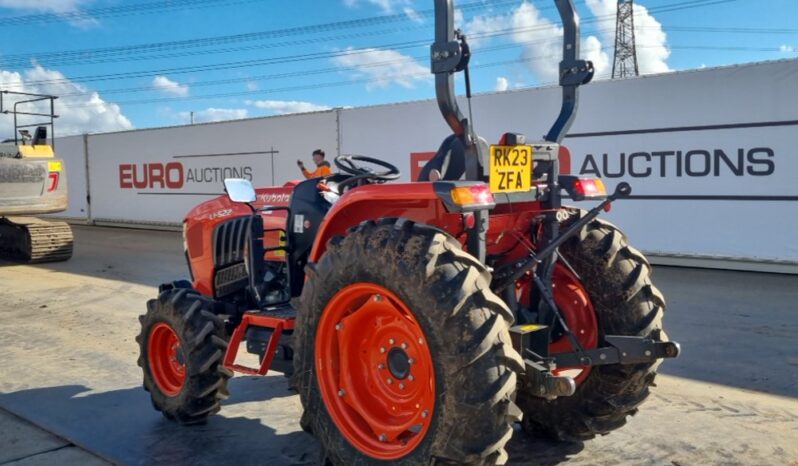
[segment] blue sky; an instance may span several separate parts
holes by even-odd
[[[430,0],[170,0],[0,0],[0,88],[59,94],[59,133],[97,132],[188,123],[192,111],[197,122],[431,98],[434,94],[427,59],[433,28]],[[635,2],[638,58],[644,74],[795,57],[798,50],[798,2],[792,0],[641,0]],[[458,24],[473,38],[473,91],[488,92],[553,83],[559,56],[559,22],[551,0],[459,0]],[[608,79],[612,64],[615,0],[575,0],[583,22],[583,55],[597,63],[598,79]],[[6,122],[0,122],[3,135],[8,132]]]

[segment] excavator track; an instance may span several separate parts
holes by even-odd
[[[64,261],[71,258],[73,251],[73,233],[68,223],[56,221],[48,221],[32,217],[6,217],[0,219],[0,259],[31,263],[38,263]]]

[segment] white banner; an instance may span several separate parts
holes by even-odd
[[[330,154],[327,158],[332,159],[336,153],[338,132],[335,111],[316,113],[157,129],[95,135],[89,136],[90,183],[92,196],[92,218],[97,221],[151,222],[176,224],[181,222],[187,211],[199,203],[222,193],[224,178],[247,178],[257,186],[269,186],[302,177],[295,161],[302,158],[308,167],[313,167],[311,152],[319,147]]]
[[[768,63],[593,83],[582,88],[578,115],[564,144],[570,148],[572,173],[602,177],[610,190],[621,180],[632,184],[634,199],[617,202],[608,216],[628,233],[633,244],[648,251],[670,255],[714,256],[777,261],[798,261],[798,249],[792,236],[798,229],[798,157],[796,153],[798,121],[798,94],[793,90],[798,77],[798,60]],[[412,156],[435,151],[448,132],[434,101],[420,102],[343,110],[341,114],[342,152],[383,157],[410,174]],[[559,112],[561,89],[555,87],[475,96],[472,103],[476,132],[494,144],[505,131],[526,134],[528,142],[542,139]],[[466,99],[460,99],[461,110],[467,114]]]
[[[634,198],[616,203],[607,217],[623,228],[637,247],[660,254],[727,257],[757,260],[798,262],[798,249],[792,236],[798,229],[798,157],[795,152],[798,117],[798,94],[793,90],[798,77],[798,59],[593,83],[582,88],[578,115],[564,144],[571,149],[571,172],[588,176],[601,176],[610,190],[621,180],[632,184]],[[327,152],[330,163],[337,152],[377,157],[399,166],[406,181],[449,133],[434,100],[190,126],[90,135],[88,145],[92,219],[137,223],[178,223],[192,206],[221,193],[224,177],[251,178],[256,186],[270,186],[301,177],[295,162],[300,157],[312,168],[311,151],[319,147]],[[524,133],[529,141],[541,140],[559,113],[561,89],[553,87],[474,96],[473,112],[477,133],[495,143],[504,132]],[[67,160],[70,188],[70,216],[86,216],[82,136],[58,140],[58,154]],[[468,114],[465,99],[460,100],[463,112]]]

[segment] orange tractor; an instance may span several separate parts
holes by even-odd
[[[262,375],[273,369],[290,377],[305,409],[299,424],[318,439],[328,464],[502,464],[507,456],[504,448],[519,421],[527,432],[563,440],[585,440],[621,427],[647,397],[661,359],[678,356],[679,345],[666,339],[661,323],[666,301],[650,280],[651,265],[618,228],[596,217],[614,201],[629,195],[631,188],[623,182],[608,196],[601,181],[559,174],[560,141],[569,128],[577,105],[577,87],[592,79],[593,64],[579,59],[578,23],[571,0],[554,0],[564,23],[564,56],[559,69],[564,102],[558,119],[543,141],[526,144],[522,134],[505,134],[500,144],[490,146],[477,136],[458,108],[454,93],[454,73],[465,70],[469,97],[468,61],[471,55],[465,37],[453,28],[453,0],[436,0],[436,38],[431,51],[439,108],[453,132],[422,172],[420,182],[398,183],[398,168],[370,157],[338,156],[334,161],[340,171],[329,176],[255,190],[248,180],[225,180],[227,194],[191,209],[184,222],[184,243],[191,279],[162,285],[141,319],[139,364],[155,407],[167,417],[185,424],[201,423],[219,410],[233,372]],[[235,362],[241,344],[260,358],[259,367],[247,367]],[[589,211],[561,205],[566,194],[573,201],[594,200],[599,203]]]

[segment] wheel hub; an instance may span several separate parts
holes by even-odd
[[[405,351],[398,347],[393,347],[388,353],[388,368],[390,372],[396,379],[403,380],[407,378],[410,373],[410,368],[409,357]]]

